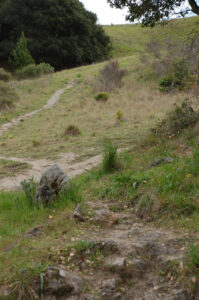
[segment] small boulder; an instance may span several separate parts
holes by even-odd
[[[118,223],[119,222],[119,218],[117,214],[112,212],[105,208],[95,211],[95,213],[93,219],[93,223],[98,225],[107,226],[111,226]]]
[[[49,295],[58,296],[64,296],[79,295],[81,292],[83,288],[83,280],[64,270],[57,267],[49,267],[44,275],[44,285],[45,291],[44,289],[45,294]]]
[[[41,177],[40,182],[38,186],[36,191],[36,195],[35,199],[37,203],[44,203],[48,204],[49,203],[53,200],[54,196],[54,195],[58,195],[62,190],[69,189],[70,187],[70,180],[69,178],[57,164],[55,164],[52,166],[43,173]]]

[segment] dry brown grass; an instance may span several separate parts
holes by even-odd
[[[128,67],[129,74],[125,78],[124,85],[110,94],[109,102],[105,103],[96,102],[93,98],[93,92],[91,84],[98,71],[104,64],[97,64],[90,66],[64,71],[56,74],[60,78],[67,78],[68,77],[73,78],[78,77],[78,82],[76,86],[64,93],[57,104],[51,109],[43,111],[10,130],[0,138],[0,150],[2,155],[10,155],[20,157],[30,157],[34,158],[45,157],[55,157],[60,153],[72,151],[86,155],[91,150],[89,149],[94,148],[94,153],[99,152],[99,144],[102,138],[107,137],[115,140],[118,146],[121,147],[132,145],[148,132],[149,128],[153,127],[156,121],[164,116],[174,103],[181,103],[187,95],[183,93],[173,94],[163,94],[158,91],[155,84],[135,80],[135,73],[131,73],[136,66],[136,58],[133,57],[121,59],[121,67]],[[81,136],[69,137],[66,139],[63,134],[65,128],[71,124],[75,124],[81,130]],[[118,127],[115,123],[115,117],[118,110],[123,112],[125,121]],[[32,144],[34,140],[39,140],[39,144],[36,151]]]

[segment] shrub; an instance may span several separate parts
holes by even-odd
[[[35,201],[36,187],[36,183],[35,183],[33,178],[29,179],[31,180],[25,180],[21,182],[21,185],[26,197],[26,199],[28,203],[30,206],[34,206],[36,202]]]
[[[122,122],[124,119],[124,115],[122,111],[120,110],[118,110],[116,114],[116,122]]]
[[[54,72],[54,66],[53,68],[50,64],[46,63],[43,62],[43,63],[38,64],[37,67],[38,71],[40,75],[45,74],[50,74]]]
[[[0,80],[5,81],[9,81],[11,78],[11,73],[10,73],[6,71],[2,68],[0,68]]]
[[[39,75],[39,70],[35,64],[30,64],[28,65],[23,68],[16,71],[16,75],[18,79],[34,78],[39,76],[40,74]]]
[[[110,173],[114,171],[119,168],[119,161],[117,151],[117,149],[112,143],[109,139],[105,139],[104,141],[103,148],[103,157],[102,168],[104,173]]]
[[[109,93],[105,92],[100,92],[102,93],[99,93],[95,95],[95,99],[98,101],[107,101],[109,98]]]
[[[10,109],[14,104],[14,102],[18,100],[18,96],[14,90],[6,83],[2,81],[0,81],[0,110],[6,109]]]
[[[64,135],[77,136],[81,134],[81,132],[79,128],[77,126],[73,125],[69,125],[66,129]]]
[[[40,76],[44,74],[49,74],[54,72],[54,68],[52,67],[48,64],[44,63],[41,63],[37,65],[33,64],[31,64],[19,70],[17,70],[16,75],[18,79],[35,78]]]
[[[184,129],[190,126],[192,126],[198,121],[199,113],[195,111],[194,110],[190,104],[186,102],[185,102],[180,106],[176,106],[176,107],[173,111],[169,112],[163,120],[154,128],[152,130],[155,135],[162,135],[169,136],[178,134]]]
[[[126,70],[124,69],[120,70],[118,61],[111,61],[101,70],[100,70],[99,74],[96,79],[94,85],[94,89],[99,92],[109,92],[117,88],[121,87],[122,83],[122,79],[125,74],[126,74]]]
[[[17,69],[21,69],[26,66],[30,64],[33,64],[34,62],[33,58],[31,56],[30,52],[27,47],[27,43],[26,39],[24,35],[24,33],[22,33],[16,45],[16,48],[12,51],[11,56],[11,61],[15,66]]]

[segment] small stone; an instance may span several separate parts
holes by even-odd
[[[85,222],[85,219],[82,213],[80,206],[80,204],[78,204],[75,208],[73,214],[74,219],[79,222]]]
[[[106,226],[111,226],[118,223],[119,221],[119,219],[118,214],[112,212],[105,208],[102,209],[98,210],[97,210],[93,218],[93,223],[96,224]]]
[[[44,275],[44,280],[45,284],[44,286],[45,290],[44,291],[47,295],[60,296],[72,295],[76,295],[80,294],[83,288],[83,281],[79,278],[75,276],[67,271],[59,268],[57,267],[49,267]]]

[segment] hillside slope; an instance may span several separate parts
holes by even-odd
[[[0,186],[2,190],[0,194],[0,300],[56,299],[83,300],[179,300],[199,299],[199,206],[198,202],[199,174],[199,156],[198,145],[199,135],[197,94],[195,89],[160,92],[157,81],[152,77],[144,78],[141,73],[140,55],[150,38],[163,39],[170,35],[176,39],[185,39],[193,29],[197,28],[197,18],[171,21],[167,27],[159,26],[153,29],[144,29],[137,25],[114,26],[104,27],[113,40],[113,56],[119,60],[120,71],[125,69],[122,84],[108,94],[108,101],[96,101],[98,91],[94,89],[99,72],[108,62],[86,66],[59,72],[33,80],[12,81],[8,84],[15,88],[20,98],[12,110],[0,111],[0,125],[6,124],[16,118],[18,120],[13,126],[0,128]],[[50,204],[35,204],[35,191],[37,184],[31,175],[38,181],[42,172],[56,161],[71,176],[71,189],[56,196]],[[51,96],[59,94],[52,106],[46,106]],[[18,188],[20,179],[25,180],[22,185],[23,189]],[[16,182],[18,189],[13,190]],[[107,80],[112,80],[112,74]]]

